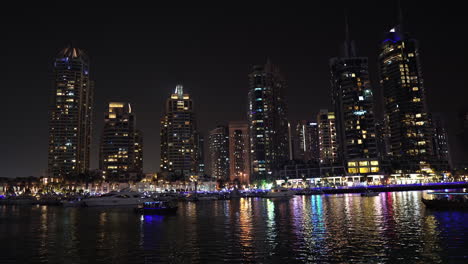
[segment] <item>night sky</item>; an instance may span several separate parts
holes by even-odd
[[[359,55],[369,57],[371,73],[376,96],[380,95],[376,64],[378,47],[384,33],[397,22],[397,2],[353,1],[353,6],[333,1],[329,4],[300,5],[258,4],[254,5],[239,2],[235,5],[185,6],[169,7],[143,6],[144,1],[127,2],[127,6],[113,3],[99,6],[82,2],[46,4],[31,6],[24,3],[13,6],[3,6],[0,12],[1,48],[0,80],[2,109],[7,111],[1,115],[0,143],[0,177],[41,176],[47,169],[48,111],[52,85],[54,56],[71,41],[87,52],[91,60],[91,76],[95,81],[94,127],[91,168],[97,168],[98,147],[106,103],[115,100],[130,101],[137,116],[137,126],[144,132],[144,172],[155,172],[159,167],[159,123],[165,101],[178,83],[194,98],[199,127],[205,134],[217,125],[230,120],[246,120],[248,82],[247,76],[253,64],[262,64],[269,58],[280,67],[287,81],[286,100],[291,120],[312,118],[319,109],[331,107],[328,59],[340,54],[340,47],[344,37],[344,20],[345,6],[349,17],[351,36],[356,42]],[[462,159],[456,144],[457,122],[457,111],[463,107],[468,97],[468,91],[465,77],[467,73],[466,28],[465,9],[460,6],[451,6],[429,1],[403,1],[403,11],[407,30],[420,41],[422,64],[430,112],[441,112],[449,124],[449,139],[456,161]]]

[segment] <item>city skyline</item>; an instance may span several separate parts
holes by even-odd
[[[128,53],[109,52],[98,45],[93,47],[93,41],[86,38],[76,40],[77,46],[86,50],[90,57],[96,95],[95,102],[91,162],[91,168],[97,168],[97,150],[102,124],[102,117],[98,114],[103,112],[105,103],[109,101],[130,101],[142,118],[142,130],[149,142],[145,144],[145,171],[150,172],[157,171],[159,164],[159,128],[157,124],[163,108],[163,102],[176,83],[182,83],[197,103],[196,110],[201,132],[205,133],[216,126],[216,121],[245,120],[245,110],[247,105],[248,77],[249,69],[252,65],[264,63],[268,56],[280,67],[287,77],[286,101],[290,119],[310,119],[322,108],[331,109],[330,86],[327,82],[330,78],[327,65],[328,59],[339,55],[339,46],[343,38],[343,14],[338,14],[327,44],[331,46],[323,57],[306,53],[299,59],[300,52],[294,51],[289,47],[267,47],[258,54],[252,55],[253,51],[248,52],[240,59],[235,58],[228,52],[224,54],[229,59],[216,70],[214,66],[220,61],[212,57],[205,69],[199,71],[193,69],[204,64],[194,58],[210,51],[210,47],[203,49],[201,44],[186,49],[182,46],[172,50],[184,51],[183,56],[175,58],[174,62],[158,75],[144,67],[152,63],[164,65],[168,60],[158,63],[157,57],[153,62],[147,62],[143,57],[144,53],[138,53],[134,47],[135,58]],[[40,176],[45,171],[47,162],[47,99],[50,89],[52,59],[71,37],[64,37],[60,39],[50,39],[44,42],[51,46],[44,49],[32,68],[40,68],[30,79],[17,81],[30,93],[20,94],[28,99],[24,102],[35,106],[33,114],[27,104],[20,113],[12,113],[12,120],[2,121],[13,127],[13,135],[8,131],[1,135],[4,139],[15,138],[22,135],[24,137],[13,151],[9,142],[5,142],[9,156],[2,156],[2,164],[6,168],[3,177]],[[437,99],[446,97],[444,90],[455,92],[462,90],[462,81],[449,80],[457,85],[449,85],[445,79],[452,78],[452,72],[438,72],[436,65],[456,64],[456,59],[449,59],[444,63],[436,63],[434,59],[444,55],[448,51],[447,47],[431,47],[431,38],[422,36],[429,35],[426,28],[417,24],[417,19],[410,14],[416,9],[411,5],[403,7],[409,30],[420,41],[422,53],[422,62],[430,112],[441,112],[454,123],[457,108],[462,107],[461,94],[449,96],[454,105],[441,102],[437,103]],[[349,12],[351,32],[358,47],[359,54],[370,57],[371,78],[377,94],[381,94],[380,88],[375,80],[378,79],[376,63],[378,44],[383,34],[396,24],[396,7],[386,9],[386,19],[379,19],[379,25],[372,26],[361,23],[358,17]],[[2,86],[17,87],[15,77],[18,73],[13,62],[5,72],[7,77]],[[28,134],[22,131],[23,120],[29,120],[37,132]],[[9,110],[18,93],[7,91],[7,104]],[[123,67],[130,72],[128,80],[120,77],[118,67]],[[230,76],[234,83],[225,83],[226,87],[235,88],[219,90],[223,85],[219,80]],[[314,32],[309,24],[308,29],[302,28],[293,36]],[[23,157],[31,161],[31,165],[26,168],[21,168],[21,161]],[[115,61],[114,56],[122,58],[122,63],[105,70]],[[179,67],[173,66],[177,63],[183,63],[184,56],[189,59],[187,65]],[[373,35],[372,42],[362,37],[363,32]],[[290,43],[293,48],[300,41],[292,39],[281,44]],[[449,127],[449,140],[455,135],[453,125]],[[130,70],[133,66],[135,71],[143,69],[149,70],[138,74]],[[223,76],[209,81],[209,77],[217,74]],[[321,58],[312,64],[307,64],[315,58]],[[285,29],[280,27],[280,31],[284,33]],[[250,30],[253,34],[259,30]],[[7,54],[7,63],[11,59]],[[201,19],[200,24],[207,23]],[[231,46],[231,52],[236,50]],[[243,47],[243,52],[249,48]]]

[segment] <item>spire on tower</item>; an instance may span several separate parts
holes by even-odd
[[[183,95],[183,86],[179,84],[180,85],[176,85],[175,94],[176,94],[180,97],[184,96]]]
[[[346,13],[345,16],[345,41],[343,47],[343,53],[344,57],[357,57],[355,48],[354,43],[350,38],[350,35],[348,17]]]

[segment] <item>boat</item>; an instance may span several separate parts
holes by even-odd
[[[379,196],[379,192],[375,192],[371,190],[367,189],[362,193],[361,192],[361,196],[364,197],[368,197]]]
[[[268,198],[289,198],[296,194],[295,193],[295,192],[289,189],[282,187],[274,187],[266,193],[263,197]]]
[[[84,206],[83,199],[83,197],[79,196],[75,196],[73,197],[69,197],[66,199],[61,200],[61,205],[64,207],[79,207]]]
[[[178,207],[172,203],[168,201],[152,201],[148,202],[145,202],[141,204],[136,208],[135,209],[137,213],[148,214],[173,214],[177,212]]]
[[[38,203],[36,197],[29,195],[20,195],[16,196],[10,196],[5,198],[4,203],[4,204],[13,205],[33,205]]]
[[[468,209],[468,192],[432,192],[428,195],[432,195],[433,199],[428,199],[422,198],[422,201],[427,208],[434,209]]]
[[[61,205],[61,197],[57,195],[49,194],[44,194],[46,195],[41,195],[38,200],[38,204],[41,205]]]
[[[92,207],[97,206],[135,206],[145,202],[155,201],[153,200],[155,199],[146,197],[142,193],[127,190],[123,190],[118,192],[114,191],[102,195],[97,197],[92,197],[83,199],[82,202],[84,206]]]

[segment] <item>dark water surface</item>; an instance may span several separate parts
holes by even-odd
[[[383,193],[376,197],[361,197],[357,194],[333,195],[299,196],[286,200],[278,200],[255,198],[245,198],[228,201],[202,201],[195,203],[180,203],[177,216],[140,216],[128,208],[65,208],[48,206],[0,206],[0,263],[209,263],[435,263],[468,263],[468,212],[426,210],[421,201],[422,191],[405,192]]]

